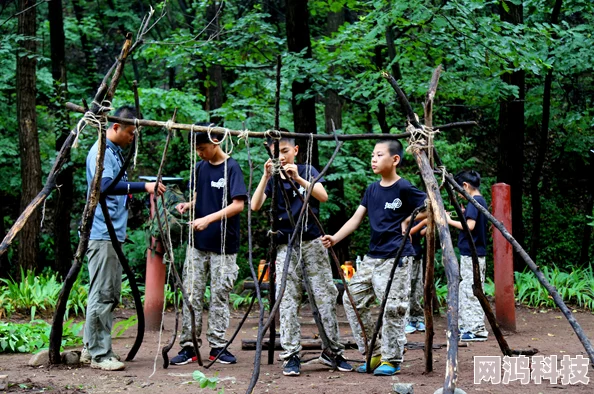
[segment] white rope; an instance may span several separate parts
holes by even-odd
[[[312,174],[312,165],[313,139],[313,134],[310,134],[310,139],[308,139],[307,149],[306,154],[306,179],[310,184],[313,194],[313,184],[310,183],[313,181]],[[299,258],[300,262],[303,257],[302,251],[303,253],[302,243],[303,245],[303,235],[306,230],[308,225],[309,213],[308,206],[304,207],[305,211],[305,217],[304,222],[301,228],[300,235]],[[305,196],[303,196],[305,204]],[[307,203],[309,206],[309,201]]]
[[[190,223],[188,244],[189,246],[186,253],[186,262],[191,265],[185,268],[191,276],[191,285],[189,297],[189,302],[192,303],[194,292],[195,270],[193,262],[194,236],[194,232],[192,224],[195,219],[195,207],[196,201],[193,201],[197,190],[197,175],[196,171],[197,157],[197,153],[195,148],[196,142],[196,136],[194,130],[194,124],[192,124],[190,132],[190,171],[192,182],[192,188],[190,191],[190,207],[189,211],[190,215],[189,223]]]
[[[135,142],[135,150],[133,158],[133,169],[135,169],[137,165],[137,159],[139,146],[140,130],[141,126],[139,126],[139,121],[136,117],[134,120],[135,126],[134,134]]]
[[[274,139],[280,140],[282,137],[280,131],[271,129],[265,131],[265,135],[266,135],[271,138]]]
[[[248,140],[250,131],[246,129],[242,130],[241,130],[239,135],[237,137],[238,143],[243,140],[247,147],[249,144]]]
[[[42,209],[42,217],[41,219],[40,228],[43,228],[43,226],[45,218],[46,205],[47,199],[44,199],[44,201]]]
[[[228,220],[225,209],[228,207],[228,202],[227,195],[229,194],[228,187],[228,161],[230,157],[228,153],[224,161],[224,183],[222,197],[222,203],[223,217],[221,220],[221,259],[219,267],[220,271],[218,274],[222,277],[224,276],[223,268],[226,261],[226,235],[228,223]],[[233,143],[231,138],[229,138],[226,144],[226,148],[228,148],[229,140],[232,146],[231,151],[233,150]],[[229,130],[225,129],[225,135],[222,140],[225,141],[228,131]],[[211,298],[212,296],[212,286],[211,288]]]
[[[77,149],[78,145],[78,141],[81,133],[88,124],[98,129],[103,128],[104,130],[107,123],[107,112],[113,110],[111,103],[107,100],[105,100],[100,104],[93,100],[93,104],[99,107],[97,114],[90,111],[85,112],[82,118],[77,124],[76,129],[71,131],[71,134],[76,135],[72,146]]]

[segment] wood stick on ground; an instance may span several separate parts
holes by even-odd
[[[523,259],[539,281],[552,297],[554,301],[568,321],[584,347],[590,359],[590,365],[594,368],[594,350],[590,341],[577,321],[571,311],[566,305],[554,286],[551,285],[535,263],[500,221],[495,218],[488,210],[483,207],[459,185],[455,181],[451,174],[445,173],[446,180],[456,191],[460,193],[482,213],[486,216],[489,221],[498,229],[507,241],[511,243],[514,249]]]

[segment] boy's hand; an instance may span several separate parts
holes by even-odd
[[[158,196],[162,195],[165,191],[166,190],[166,186],[160,182],[157,186],[157,182],[151,182],[149,183],[145,183],[145,188],[146,192],[153,194],[155,194]]]
[[[181,203],[177,205],[175,207],[178,212],[182,214],[186,213],[190,208],[191,207],[191,203],[187,202],[185,203]]]
[[[325,235],[321,237],[321,239],[322,243],[325,248],[329,248],[337,243],[333,236],[329,235]]]
[[[191,224],[192,228],[196,231],[202,231],[206,229],[210,223],[207,219],[206,217],[205,217],[194,220]]]
[[[265,162],[264,167],[264,174],[263,174],[267,179],[271,177],[272,175],[272,166],[273,164],[271,159],[269,159]]]
[[[298,170],[297,165],[293,164],[286,164],[283,168],[289,177],[296,180],[299,178]]]

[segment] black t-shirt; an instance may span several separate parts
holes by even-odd
[[[427,195],[405,179],[401,178],[389,187],[381,186],[379,181],[371,184],[366,190],[361,203],[367,210],[371,228],[371,235],[368,256],[375,258],[389,258],[394,257],[403,240],[401,224],[412,212],[416,208],[423,205]],[[415,252],[408,238],[401,256],[414,256]]]
[[[195,204],[195,219],[200,218],[221,210],[223,206],[223,194],[226,189],[226,205],[230,205],[234,198],[247,199],[247,191],[244,181],[242,172],[237,161],[232,158],[227,158],[227,183],[225,183],[225,162],[214,166],[207,161],[201,161],[196,164],[193,180],[197,177],[197,196]],[[225,226],[225,220],[212,222],[204,231],[194,231],[194,247],[203,251],[210,251],[222,254],[221,225]],[[240,215],[238,214],[226,220],[225,253],[232,254],[237,253],[239,249],[240,231]]]
[[[469,202],[466,207],[464,215],[466,220],[471,219],[476,221],[474,229],[471,232],[477,251],[477,255],[481,257],[486,255],[487,229],[487,219],[473,204]],[[458,243],[459,251],[461,255],[470,256],[472,255],[468,239],[465,232],[462,229],[459,234]],[[488,209],[486,202],[482,195],[478,195],[473,197],[482,206]]]
[[[422,256],[423,252],[423,247],[421,243],[421,241],[423,237],[421,234],[421,230],[420,230],[415,233],[411,235],[412,241],[412,246],[414,250],[414,254],[416,258],[418,258]],[[415,221],[413,225],[413,227],[417,225],[420,221]]]
[[[286,244],[294,230],[289,220],[283,195],[281,190],[277,186],[276,191],[276,197],[278,213],[278,228],[279,232],[276,239],[279,244]],[[292,188],[288,180],[281,179],[281,183],[287,193],[290,204],[290,210],[295,222],[297,221],[300,212],[303,205],[297,194]],[[321,232],[312,218],[308,218],[307,225],[303,233],[303,240],[312,240],[321,236]],[[299,176],[309,181],[318,176],[319,172],[312,166],[301,164],[297,164],[297,168]],[[319,201],[312,196],[309,201],[311,209],[315,215],[318,215],[319,209]],[[272,183],[274,179],[272,177],[267,184],[264,193],[268,196],[272,196]],[[306,194],[306,189],[293,180],[301,195],[304,198]],[[308,179],[308,172],[311,167],[311,179]],[[318,182],[323,183],[323,178]]]

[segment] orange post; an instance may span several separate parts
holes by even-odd
[[[504,329],[511,331],[516,331],[515,305],[514,286],[513,255],[512,246],[497,229],[493,234],[494,273],[495,291],[496,318],[499,325]],[[510,186],[504,183],[497,183],[492,186],[492,198],[493,216],[503,223],[506,229],[511,233],[512,224],[511,217],[511,191]]]
[[[146,277],[145,288],[145,294],[144,309],[146,330],[151,331],[160,331],[162,314],[164,302],[164,288],[166,276],[166,267],[163,261],[164,250],[162,244],[153,237],[151,237],[151,246],[147,251]],[[151,219],[156,211],[154,199],[150,197],[151,211]]]

